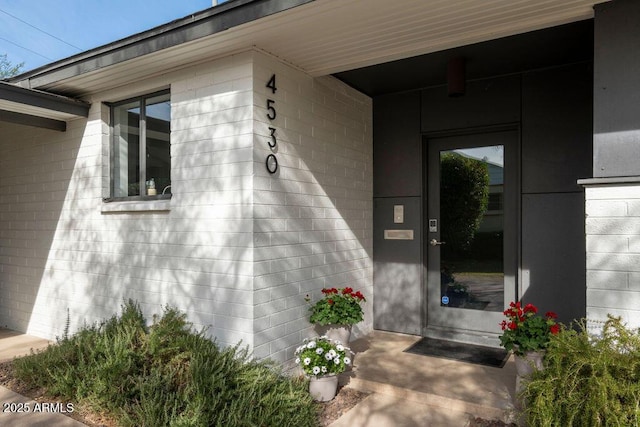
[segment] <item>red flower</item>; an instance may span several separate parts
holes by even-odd
[[[327,302],[329,305],[333,305],[334,303],[335,302],[331,299],[328,299]]]
[[[500,325],[503,331],[506,329],[507,325],[507,324],[506,320],[503,320]]]
[[[354,291],[353,290],[351,287],[347,287],[343,289],[342,292],[345,295],[350,294]]]
[[[529,303],[524,308],[524,312],[527,313],[531,312],[535,314],[539,310],[533,304]]]
[[[508,325],[507,325],[510,330],[514,330],[517,329],[517,324],[514,322],[509,322]]]
[[[546,313],[545,316],[550,319],[555,319],[557,318],[557,314],[553,312],[550,311]]]
[[[550,330],[551,334],[555,335],[559,333],[560,329],[560,326],[558,324],[554,324],[550,326]]]

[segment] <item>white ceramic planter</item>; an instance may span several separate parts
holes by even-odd
[[[337,391],[338,381],[338,375],[329,375],[331,376],[317,377],[319,378],[313,377],[310,378],[309,389],[310,394],[314,400],[324,402],[332,400],[335,396]]]
[[[348,346],[350,340],[351,332],[351,325],[331,325],[317,326],[321,335],[326,335],[330,339],[334,341],[339,341],[342,345]]]
[[[543,360],[545,353],[544,351],[530,351],[521,356],[515,354],[516,380],[516,395],[519,395],[522,390],[524,383],[533,372],[539,370],[543,370]]]

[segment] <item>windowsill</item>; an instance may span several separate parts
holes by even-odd
[[[152,196],[142,196],[122,198],[104,198],[101,207],[101,213],[137,212],[163,212],[170,211],[171,205],[171,194],[166,195]]]

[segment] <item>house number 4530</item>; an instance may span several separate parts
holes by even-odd
[[[266,103],[267,113],[267,117],[273,125],[277,116],[276,105],[276,100],[268,98]],[[273,174],[278,170],[278,163],[275,154],[271,153],[266,157],[266,167],[269,173]],[[277,128],[270,126],[268,128],[270,133],[269,136],[268,144],[271,150],[275,150],[277,143],[277,139],[276,134]],[[275,94],[277,90],[276,83],[276,76],[274,73],[267,82],[266,87],[271,90],[272,94]]]

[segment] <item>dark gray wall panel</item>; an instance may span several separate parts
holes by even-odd
[[[373,106],[374,124],[374,197],[421,196],[422,164],[420,126],[420,103],[419,92],[389,95],[375,98]]]
[[[592,64],[578,64],[565,67],[527,73],[523,75],[522,86],[522,192],[527,193],[560,192],[582,191],[576,183],[577,179],[589,177],[592,172],[592,139],[593,135],[592,114]]]
[[[617,0],[595,6],[594,77],[594,158],[593,173],[594,177],[640,176],[640,118],[638,107],[640,103],[640,2],[636,0]]]
[[[558,194],[531,194],[522,196],[522,271],[523,301],[537,305],[542,312],[553,311],[558,313],[561,321],[567,323],[574,319],[578,319],[586,316],[586,270],[584,220],[584,193],[560,193]]]
[[[446,86],[432,88],[422,91],[422,129],[425,133],[447,130],[518,122],[520,118],[520,75],[506,77],[467,82],[465,96],[454,98],[448,96]]]
[[[374,309],[374,329],[385,330],[417,335],[421,334],[422,320],[422,302],[421,219],[421,206],[422,202],[420,197],[408,198],[374,198]],[[384,229],[404,229],[414,230],[414,240],[384,240]],[[394,205],[404,205],[405,215],[405,220],[403,224],[393,224],[393,211]]]

